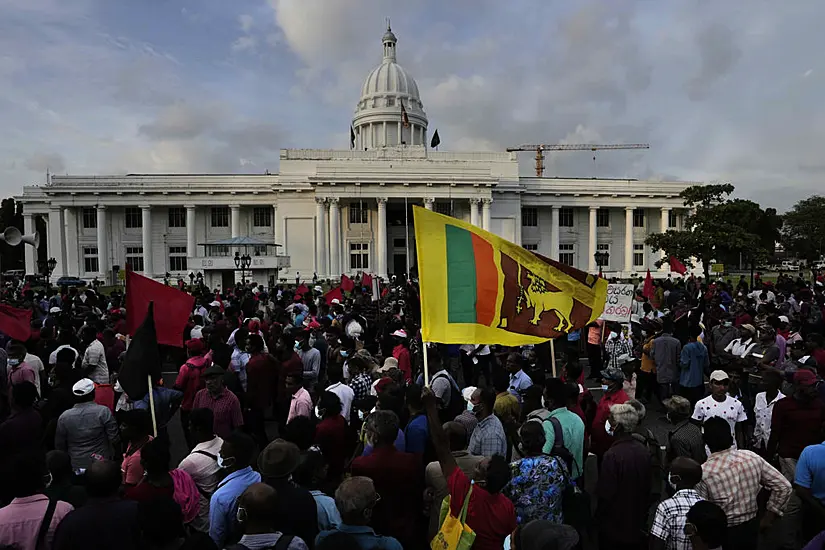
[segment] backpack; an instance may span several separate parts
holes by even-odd
[[[645,429],[645,433],[633,432],[632,437],[647,448],[651,461],[650,467],[651,473],[651,496],[657,500],[663,491],[663,482],[665,475],[665,466],[659,442],[649,428]]]
[[[434,377],[431,382],[439,378],[446,378],[450,385],[450,402],[446,409],[440,410],[442,422],[452,421],[465,410],[466,404],[460,391],[456,386],[456,385],[446,374],[441,374]]]
[[[294,536],[282,534],[276,542],[275,546],[268,547],[264,550],[287,550],[289,546],[292,542],[294,538]],[[227,546],[227,550],[250,550],[247,546],[237,543],[228,547]]]
[[[545,421],[550,423],[552,425],[554,434],[554,442],[550,454],[555,457],[563,461],[567,467],[568,471],[572,477],[574,458],[572,453],[565,447],[562,427],[558,419],[550,415]]]

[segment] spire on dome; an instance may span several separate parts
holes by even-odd
[[[396,62],[396,47],[397,39],[391,29],[390,20],[391,19],[387,18],[387,29],[382,38],[383,46],[383,54],[384,62]]]

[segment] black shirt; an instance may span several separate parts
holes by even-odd
[[[137,502],[111,498],[105,499],[92,499],[83,507],[70,512],[60,523],[55,533],[53,550],[108,550],[112,549],[125,550],[139,550],[140,531],[137,518]]]
[[[269,478],[264,480],[278,492],[278,507],[274,528],[284,534],[299,537],[306,542],[309,548],[313,548],[315,539],[318,533],[317,506],[314,498],[308,490],[297,486],[286,478]]]

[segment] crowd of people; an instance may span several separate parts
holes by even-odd
[[[372,285],[360,285],[327,303],[323,286],[283,285],[268,289],[250,282],[222,292],[200,286],[182,288],[197,299],[180,348],[162,346],[165,377],[156,378],[146,396],[127,396],[117,379],[127,349],[125,296],[117,290],[105,294],[80,288],[6,289],[3,302],[32,311],[32,338],[22,342],[0,335],[0,548],[43,549],[381,549],[427,549],[453,517],[475,533],[472,549],[778,549],[825,548],[825,300],[822,278],[808,278],[781,275],[775,282],[707,281],[695,277],[638,284],[627,323],[597,321],[550,343],[516,348],[474,343],[450,345],[421,342],[416,282],[392,279],[374,301]]]

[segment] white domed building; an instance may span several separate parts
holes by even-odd
[[[416,266],[412,206],[418,205],[460,218],[527,248],[583,270],[597,273],[596,252],[610,253],[603,270],[607,275],[628,276],[650,270],[660,276],[668,275],[653,264],[662,257],[644,245],[646,235],[669,228],[681,228],[686,212],[678,194],[692,183],[631,180],[520,176],[517,153],[432,151],[429,147],[428,121],[417,83],[397,61],[397,38],[389,26],[382,38],[382,62],[366,76],[352,120],[350,149],[283,149],[278,174],[152,174],[51,176],[45,184],[24,187],[17,199],[23,206],[25,233],[33,233],[37,217],[48,227],[38,250],[26,245],[26,273],[36,273],[38,260],[54,258],[57,263],[51,278],[75,277],[115,284],[127,266],[154,279],[201,278],[213,288],[226,287],[243,278],[260,282],[324,279],[366,272],[385,277],[406,272]]]

